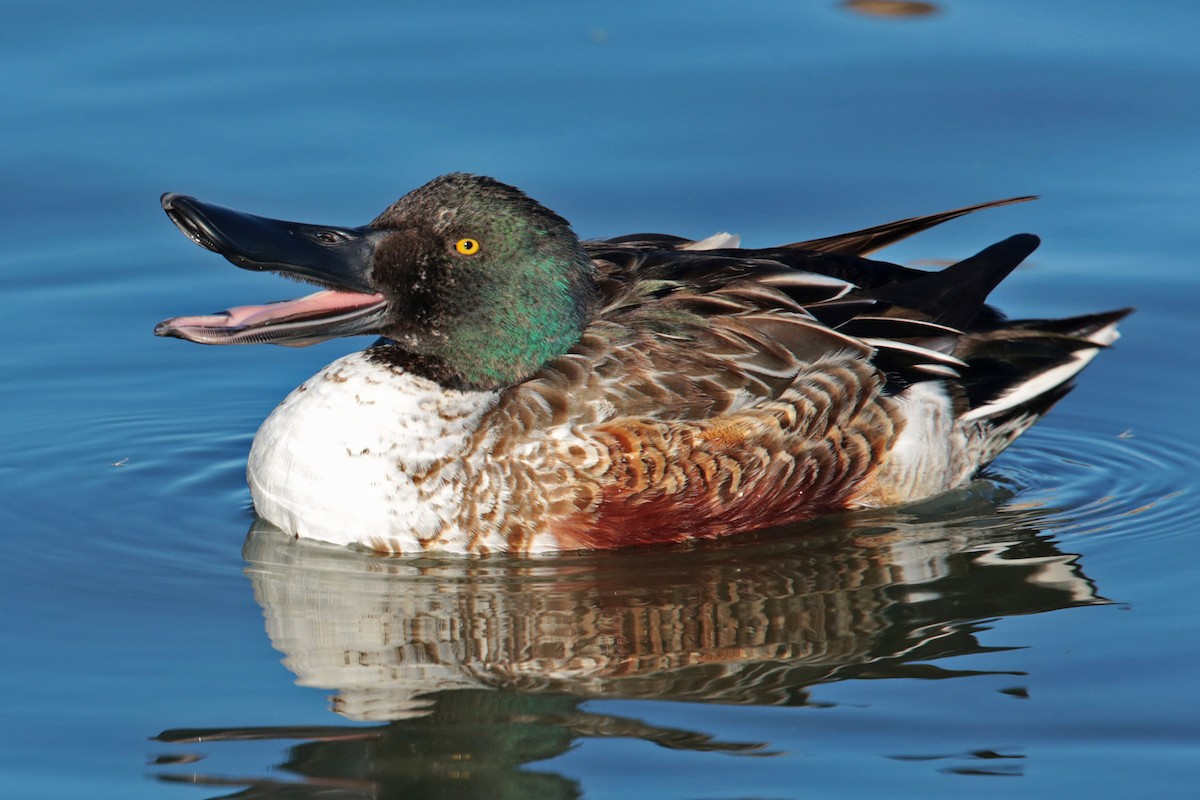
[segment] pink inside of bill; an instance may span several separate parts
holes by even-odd
[[[206,328],[238,328],[261,325],[288,319],[322,316],[376,305],[384,300],[383,295],[331,290],[324,290],[298,299],[262,305],[251,305],[235,307],[219,314],[178,317],[168,321],[175,328],[199,327]]]

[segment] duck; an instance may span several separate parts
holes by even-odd
[[[944,493],[969,481],[1070,391],[1078,372],[1118,338],[1117,324],[1131,308],[1053,319],[1009,319],[986,298],[1040,243],[1034,234],[1016,234],[937,271],[917,269],[867,257],[888,245],[969,213],[1033,199],[1008,198],[776,247],[744,248],[727,232],[697,240],[657,233],[582,241],[565,219],[514,187],[482,175],[453,172],[404,195],[364,227],[283,222],[167,192],[160,201],[170,221],[193,242],[246,270],[273,272],[318,288],[302,298],[162,321],[154,333],[208,345],[261,344],[305,346],[337,337],[371,334],[376,342],[332,362],[289,394],[259,427],[247,461],[247,480],[256,514],[292,536],[389,554],[455,553],[536,555],[691,542],[783,525],[843,511],[893,506]]]

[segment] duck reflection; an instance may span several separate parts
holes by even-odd
[[[280,767],[292,780],[235,778],[164,772],[162,779],[251,788],[230,797],[575,797],[581,789],[567,777],[522,767],[563,753],[582,737],[634,737],[668,747],[742,754],[769,754],[769,743],[737,742],[603,714],[586,699],[629,698],[732,704],[807,705],[814,685],[851,678],[947,678],[986,673],[939,667],[935,660],[987,651],[975,635],[989,619],[1103,602],[1075,562],[1037,530],[1033,512],[1000,512],[996,486],[983,482],[928,504],[892,512],[849,516],[733,542],[549,559],[387,559],[289,539],[262,522],[253,526],[243,552],[271,641],[300,684],[336,690],[333,709],[346,718],[375,725],[167,730],[157,738],[167,742],[273,739],[295,742]]]

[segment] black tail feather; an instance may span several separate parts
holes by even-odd
[[[1030,254],[1038,247],[1040,240],[1032,234],[1018,234],[993,245],[975,255],[938,272],[924,273],[903,282],[856,295],[919,312],[932,322],[954,328],[967,329],[983,309],[988,294]]]

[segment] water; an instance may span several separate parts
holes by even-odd
[[[1200,206],[1200,64],[1193,43],[1200,12],[1187,3],[943,2],[936,14],[905,19],[872,18],[837,3],[535,6],[358,4],[349,10],[318,4],[97,5],[69,2],[4,3],[0,282],[5,458],[1,461],[0,678],[6,688],[0,743],[0,785],[11,798],[240,796],[730,797],[1192,796],[1200,747],[1194,674],[1200,643],[1189,599],[1196,580],[1199,438],[1190,410],[1196,392],[1194,226]],[[237,270],[184,241],[158,210],[157,195],[172,190],[271,216],[358,225],[408,189],[451,169],[484,172],[521,186],[594,237],[653,228],[697,237],[728,228],[763,246],[989,199],[1038,192],[1044,199],[956,222],[888,251],[897,262],[958,258],[1018,229],[1039,232],[1046,243],[994,296],[1015,315],[1062,315],[1136,304],[1120,344],[1089,367],[1074,393],[971,488],[911,509],[853,516],[691,549],[533,561],[376,560],[320,546],[291,544],[254,525],[241,470],[254,429],[287,390],[361,340],[307,348],[202,348],[149,335],[163,317],[292,296],[295,287]]]

